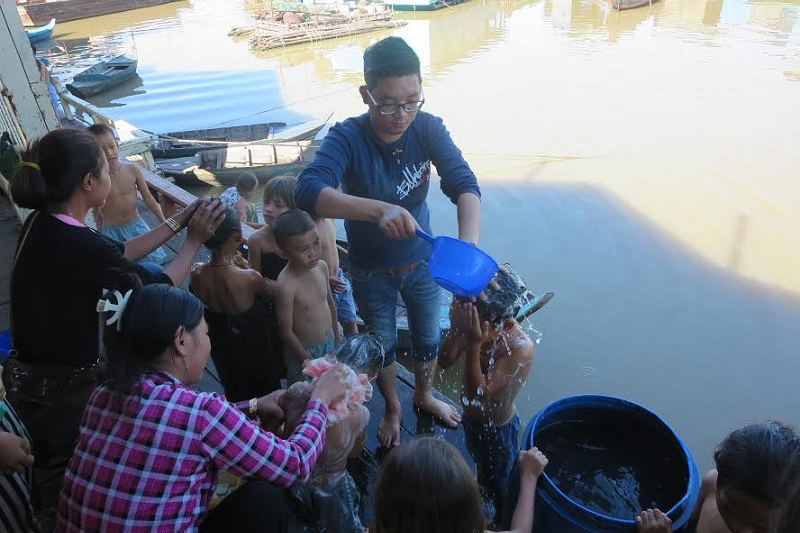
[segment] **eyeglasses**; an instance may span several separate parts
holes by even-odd
[[[403,104],[379,104],[372,95],[368,89],[365,90],[373,104],[378,110],[381,115],[392,115],[398,112],[401,107],[406,113],[415,113],[419,111],[425,102],[424,97],[423,100],[407,102]]]

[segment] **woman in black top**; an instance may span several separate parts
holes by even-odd
[[[89,210],[103,204],[112,184],[106,158],[94,138],[84,130],[58,129],[33,142],[23,155],[19,170],[11,179],[11,197],[18,206],[33,209],[21,231],[11,278],[11,314],[14,345],[17,355],[4,376],[10,399],[31,433],[37,461],[71,453],[69,445],[75,436],[85,399],[79,396],[92,388],[93,377],[88,378],[89,384],[78,393],[75,381],[86,367],[97,363],[100,355],[98,302],[104,290],[126,291],[141,284],[156,283],[182,284],[199,248],[221,222],[224,207],[217,201],[199,201],[148,233],[125,243],[113,241],[82,224]],[[154,273],[134,262],[172,238],[182,227],[188,227],[186,240],[176,258],[159,273]],[[70,412],[56,412],[58,407],[67,405]],[[68,444],[54,447],[56,440]]]

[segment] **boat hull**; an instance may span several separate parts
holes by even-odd
[[[658,1],[659,0],[612,0],[612,5],[614,9],[619,10],[635,9],[640,7],[649,6]]]
[[[65,85],[69,91],[80,98],[85,98],[110,89],[119,85],[136,75],[137,61],[123,56],[119,56],[107,61],[102,61],[75,76],[73,82]]]
[[[55,27],[56,21],[55,19],[51,19],[46,25],[32,29],[26,30],[28,38],[31,43],[35,43],[43,41],[50,39],[53,33]]]
[[[75,20],[142,8],[155,6],[173,2],[179,0],[59,0],[44,2],[27,2],[16,7],[24,23],[34,25],[46,24],[49,20],[54,18],[60,22]]]

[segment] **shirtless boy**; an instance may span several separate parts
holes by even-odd
[[[727,436],[714,452],[715,469],[708,472],[703,479],[699,496],[686,530],[697,533],[771,533],[777,530],[781,520],[781,510],[789,496],[792,482],[800,477],[800,437],[791,426],[775,421],[755,423],[736,430]],[[672,522],[666,514],[657,509],[647,509],[636,518],[638,533],[668,533],[672,531]]]
[[[328,218],[315,218],[314,221],[320,238],[322,259],[328,264],[329,274],[329,281],[332,290],[337,313],[337,318],[343,329],[345,336],[357,334],[356,312],[351,285],[341,269],[336,240],[336,228],[333,220]]]
[[[141,195],[143,200],[152,213],[163,223],[166,219],[158,203],[150,192],[141,170],[137,165],[119,159],[119,150],[114,129],[105,124],[94,124],[87,129],[94,136],[105,153],[111,178],[111,188],[103,207],[95,209],[94,214],[97,229],[103,234],[120,242],[125,242],[151,231],[139,214],[137,207],[137,190]],[[163,264],[167,259],[167,254],[159,248],[139,261]]]
[[[479,299],[474,303],[454,301],[451,316],[452,322],[450,334],[445,338],[440,348],[440,365],[449,366],[461,353],[466,352],[463,389],[464,407],[463,421],[467,447],[476,464],[479,483],[493,501],[498,517],[501,510],[511,469],[519,449],[519,434],[520,420],[514,404],[514,399],[525,382],[532,366],[534,353],[532,341],[516,322],[520,296],[527,291],[521,279],[509,270],[500,270],[494,282],[485,292],[487,299]]]
[[[287,264],[278,276],[276,294],[278,326],[285,345],[287,377],[290,384],[302,379],[302,365],[305,360],[314,359],[331,353],[340,340],[338,329],[333,327],[337,320],[335,306],[328,279],[328,266],[321,258],[320,240],[314,222],[307,213],[294,209],[279,216],[271,226],[278,249],[277,253],[287,260]]]

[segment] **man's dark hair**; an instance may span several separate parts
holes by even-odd
[[[273,223],[272,229],[275,240],[279,248],[286,250],[286,246],[290,237],[303,234],[315,227],[313,220],[306,212],[298,209],[292,209],[280,215]]]
[[[415,74],[421,79],[420,62],[419,58],[412,48],[401,38],[392,36],[381,40],[367,48],[364,53],[364,77],[368,88],[373,89],[380,79],[390,77],[400,77]]]

